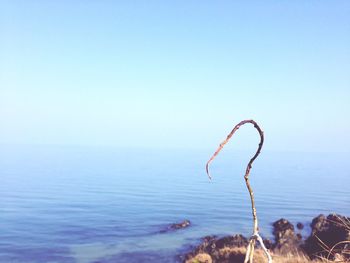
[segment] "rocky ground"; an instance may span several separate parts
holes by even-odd
[[[304,240],[300,234],[296,234],[294,225],[287,220],[283,218],[273,223],[273,229],[274,241],[264,239],[265,246],[270,250],[275,262],[284,263],[310,262],[312,260],[322,262],[328,262],[326,259],[337,262],[350,262],[350,218],[334,214],[327,215],[329,216],[320,215],[314,218],[311,223],[311,234]],[[215,236],[208,236],[203,238],[200,244],[190,252],[183,256],[183,262],[190,263],[235,263],[243,262],[248,239],[241,235],[233,235],[219,238]],[[257,249],[255,255],[255,262],[267,262],[261,249]],[[296,227],[301,230],[304,226],[299,222]]]

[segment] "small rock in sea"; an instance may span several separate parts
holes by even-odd
[[[171,223],[170,228],[175,230],[178,229],[182,229],[187,227],[191,225],[191,222],[188,220],[184,220],[184,221],[177,223],[172,224]]]
[[[176,230],[186,228],[190,226],[191,224],[192,223],[188,220],[184,220],[178,223],[174,223],[169,225],[164,229],[160,230],[159,233],[167,233],[167,232]]]
[[[301,222],[298,222],[297,225],[296,225],[299,230],[301,230],[305,227],[304,226]]]

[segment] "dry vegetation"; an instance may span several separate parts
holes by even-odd
[[[311,260],[306,256],[302,254],[294,254],[280,255],[271,253],[273,258],[273,263],[314,263],[343,262],[347,262],[340,258],[334,261],[330,261],[326,259]],[[240,263],[244,261],[245,256],[246,252],[246,248],[242,247],[235,248],[224,248],[219,250],[221,260],[219,262],[226,263]],[[200,253],[195,257],[191,259],[186,261],[186,263],[212,263],[213,261],[210,255],[205,253]],[[266,257],[264,251],[260,249],[255,249],[254,260],[255,263],[266,263]]]

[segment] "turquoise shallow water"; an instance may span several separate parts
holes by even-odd
[[[227,151],[216,160],[212,167],[213,180],[209,181],[205,174],[204,165],[212,151],[157,150],[80,147],[38,147],[2,146],[0,150],[0,262],[176,262],[176,256],[204,235],[242,233],[248,236],[251,230],[251,219],[249,197],[243,178],[245,165],[250,156],[249,152],[233,152]],[[271,236],[271,223],[283,216],[294,223],[299,222],[308,223],[317,214],[335,212],[350,216],[350,185],[349,154],[272,153],[263,151],[252,168],[251,181],[255,194],[261,231],[267,237]],[[167,233],[158,233],[169,224],[185,219],[191,220],[192,226],[186,229]],[[302,234],[307,234],[307,227]]]

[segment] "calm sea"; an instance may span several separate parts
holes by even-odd
[[[205,174],[204,165],[212,151],[156,150],[131,150],[109,148],[1,146],[0,154],[0,262],[177,262],[177,256],[187,249],[189,245],[197,243],[200,237],[212,234],[220,235],[239,233],[249,236],[252,225],[249,198],[243,179],[244,170],[251,153],[225,151],[212,165],[213,180],[209,181]],[[251,174],[251,183],[255,194],[261,231],[264,236],[271,237],[271,223],[283,216],[293,222],[309,223],[313,217],[321,213],[327,214],[333,212],[350,215],[350,183],[349,154],[272,153],[263,151],[254,165]],[[160,233],[168,225],[188,218],[193,224],[189,228],[172,232]],[[302,233],[307,235],[308,227]]]

